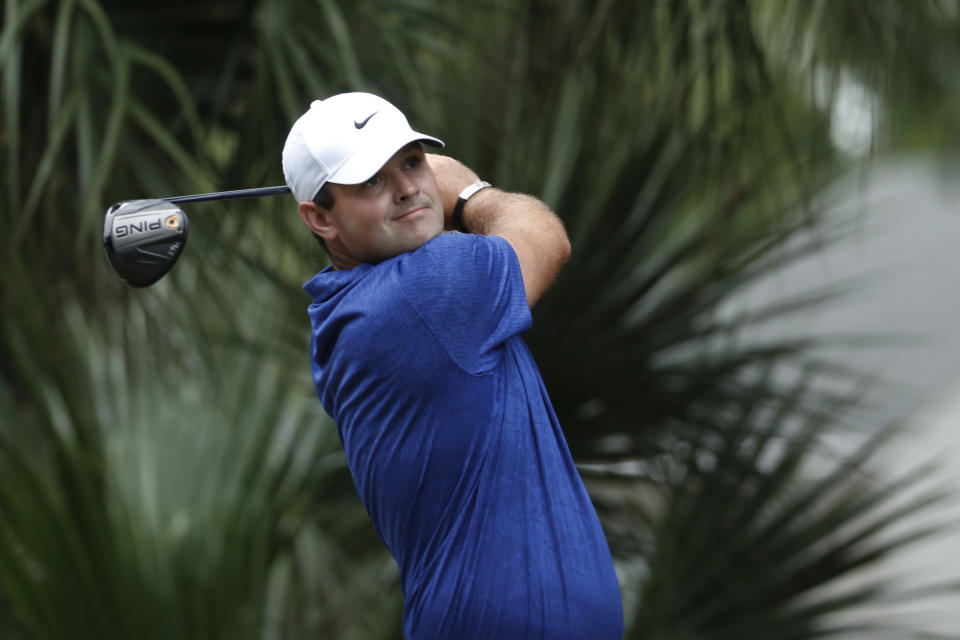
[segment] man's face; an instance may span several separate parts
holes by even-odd
[[[444,220],[441,198],[434,174],[427,162],[420,143],[412,143],[399,151],[372,177],[362,184],[354,185],[328,184],[328,188],[334,199],[334,207],[327,213],[332,233],[325,240],[334,257],[339,252],[344,269],[363,262],[376,263],[399,254],[414,250],[442,232]]]

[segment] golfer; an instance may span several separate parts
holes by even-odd
[[[347,93],[314,102],[292,127],[282,153],[283,171],[305,224],[325,246],[332,263],[303,286],[313,300],[308,311],[312,326],[311,357],[313,378],[321,403],[336,423],[355,485],[378,533],[398,564],[404,597],[403,630],[408,639],[620,639],[623,633],[622,603],[611,556],[597,516],[574,464],[537,367],[520,336],[531,327],[531,309],[554,279],[571,250],[560,220],[539,199],[490,187],[468,168],[449,157],[425,154],[423,145],[442,146],[441,140],[412,130],[405,116],[388,101],[367,93]]]

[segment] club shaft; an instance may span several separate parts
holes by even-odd
[[[196,202],[257,197],[285,194],[291,192],[287,186],[273,186],[238,190],[169,197],[161,199],[174,203]]]

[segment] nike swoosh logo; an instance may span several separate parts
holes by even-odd
[[[368,117],[362,121],[358,122],[359,121],[355,121],[354,124],[357,129],[362,129],[372,117],[377,113],[379,112],[375,112],[371,114]]]

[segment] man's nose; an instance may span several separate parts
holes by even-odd
[[[410,198],[418,193],[419,189],[415,182],[403,172],[398,172],[395,181],[396,186],[395,193],[395,197],[398,201]]]

